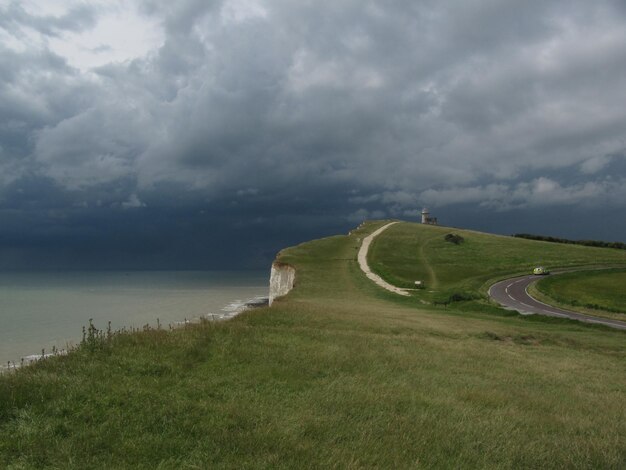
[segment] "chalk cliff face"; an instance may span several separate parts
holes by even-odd
[[[269,305],[271,306],[274,300],[277,298],[285,295],[293,288],[295,279],[295,269],[291,266],[287,264],[277,262],[273,262],[271,269],[269,297]]]

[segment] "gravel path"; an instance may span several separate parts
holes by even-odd
[[[367,277],[381,287],[391,292],[401,295],[406,296],[410,295],[409,291],[406,289],[399,288],[388,283],[379,276],[372,272],[367,262],[367,256],[370,244],[374,239],[377,236],[385,230],[398,222],[391,222],[378,229],[368,236],[364,238],[357,257],[360,268],[365,273]]]

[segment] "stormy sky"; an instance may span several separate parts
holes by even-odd
[[[280,248],[308,239],[347,231],[368,217],[417,220],[424,205],[444,224],[506,234],[526,232],[567,237],[626,241],[626,3],[622,0],[390,0],[386,2],[362,0],[97,0],[0,0],[0,269],[206,269],[266,267]]]

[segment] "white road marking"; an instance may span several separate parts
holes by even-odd
[[[625,329],[625,322],[616,321],[607,319],[603,319],[589,316],[575,312],[570,312],[545,303],[531,296],[528,291],[530,286],[540,278],[535,279],[531,276],[525,276],[508,284],[504,289],[508,297],[516,304],[510,305],[503,304],[492,295],[492,291],[497,285],[499,290],[508,280],[504,280],[492,285],[489,289],[489,293],[492,298],[500,303],[505,308],[512,310],[516,310],[523,315],[532,314],[539,314],[556,317],[560,317],[590,323],[600,324],[608,326],[612,326],[621,329]],[[514,298],[509,292],[509,288],[520,282],[529,282],[524,288],[525,295],[534,302],[545,307],[543,310],[537,305],[530,305]],[[530,309],[530,312],[522,312],[516,305],[522,305]]]
[[[544,306],[553,309],[557,307],[552,306],[541,301],[533,297],[528,291],[528,289],[532,283],[531,283],[526,287],[525,291],[526,295],[533,300],[538,303]]]

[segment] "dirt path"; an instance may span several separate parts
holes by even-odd
[[[425,254],[424,248],[428,243],[436,238],[439,238],[439,234],[435,236],[428,239],[420,245],[419,251],[419,255],[421,259],[429,274],[430,282],[430,287],[434,288],[438,287],[438,279],[436,274],[432,266],[429,262]]]
[[[367,256],[371,242],[381,233],[388,228],[399,222],[391,222],[378,229],[368,236],[364,238],[357,257],[360,268],[365,273],[367,277],[381,287],[391,292],[405,296],[409,296],[409,290],[396,287],[383,280],[381,277],[371,271],[367,262]]]

